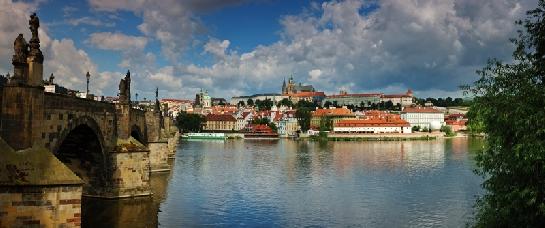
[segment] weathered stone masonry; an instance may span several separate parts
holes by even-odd
[[[31,43],[26,43],[23,35],[19,35],[14,43],[14,75],[0,91],[0,227],[38,226],[57,227],[81,226],[81,196],[112,198],[142,196],[150,195],[150,172],[169,170],[168,158],[173,149],[170,129],[163,129],[168,118],[163,118],[157,107],[153,112],[131,108],[130,96],[130,72],[120,81],[120,104],[112,104],[58,94],[45,93],[43,85],[43,56],[39,48],[38,30],[39,24],[38,18],[34,13],[29,22],[32,34]]]

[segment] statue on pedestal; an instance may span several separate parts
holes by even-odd
[[[119,101],[122,103],[129,103],[130,99],[130,80],[131,82],[130,75],[130,71],[127,71],[127,72],[126,76],[122,79],[121,80],[119,84]]]
[[[30,43],[30,56],[33,57],[32,60],[39,63],[43,63],[43,55],[40,49],[40,42],[38,34],[38,29],[40,25],[39,20],[35,12],[30,16],[29,25],[29,29],[31,30],[32,36],[32,37],[29,43]]]

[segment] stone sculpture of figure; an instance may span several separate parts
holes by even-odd
[[[127,102],[130,100],[130,80],[131,82],[130,75],[130,71],[128,71],[125,77],[122,79],[121,80],[119,84],[119,97],[120,101]]]
[[[55,83],[53,82],[55,77],[54,78],[54,74],[52,72],[49,78],[49,84],[52,85]]]
[[[120,80],[119,87],[119,94],[120,96],[125,95],[126,89],[126,82],[124,78]]]
[[[43,63],[43,55],[40,49],[40,42],[38,34],[38,29],[40,25],[39,20],[35,13],[34,13],[30,16],[29,25],[29,29],[31,30],[32,36],[31,40],[29,42],[30,49],[29,53],[29,57],[33,57],[31,61],[39,63]]]
[[[29,29],[31,30],[32,36],[31,40],[39,40],[38,33],[38,29],[40,25],[39,23],[39,19],[36,14],[37,13],[33,13],[30,17],[29,24]]]
[[[14,44],[14,49],[13,62],[22,63],[26,63],[26,59],[28,52],[28,45],[26,41],[23,36],[23,34],[19,34],[17,38],[15,39]]]

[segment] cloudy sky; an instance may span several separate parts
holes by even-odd
[[[328,1],[296,0],[92,0],[85,1],[53,0],[20,1],[0,0],[0,75],[12,70],[13,41],[20,32],[29,40],[28,17],[31,12],[37,12],[41,22],[40,39],[45,58],[44,78],[54,72],[57,83],[73,89],[85,90],[85,74],[88,70],[92,76],[90,88],[95,94],[116,95],[118,83],[127,70],[131,70],[133,93],[139,93],[139,98],[153,98],[155,87],[159,87],[161,97],[178,98],[192,98],[200,88],[208,89],[212,96],[229,98],[233,96],[269,92],[279,92],[283,78],[293,75],[296,81],[313,84],[317,89],[332,95],[342,89],[355,93],[372,92],[399,93],[411,87],[418,97],[439,96],[461,96],[457,86],[476,80],[476,72],[491,56],[509,62],[512,49],[509,39],[516,35],[514,21],[523,18],[527,10],[535,7],[537,0],[366,0]]]

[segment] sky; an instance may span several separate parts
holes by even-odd
[[[41,48],[44,55],[44,79],[53,73],[56,83],[71,89],[85,91],[85,74],[89,71],[91,75],[90,90],[96,95],[115,96],[118,92],[118,83],[127,71],[131,70],[133,98],[137,92],[140,98],[152,99],[157,86],[161,98],[192,99],[201,88],[207,90],[212,97],[229,97],[261,93],[280,93],[283,79],[292,76],[297,82],[314,85],[316,89],[331,95],[343,90],[353,93],[402,93],[411,88],[417,97],[462,97],[459,86],[478,80],[476,70],[483,68],[489,58],[511,61],[513,46],[508,39],[516,37],[516,20],[524,18],[526,11],[536,7],[537,0],[357,0],[335,1],[291,0],[92,0],[85,1],[65,0],[46,0],[24,1],[0,0],[0,75],[12,71],[13,41],[20,32],[29,40],[28,18],[33,11],[39,15]]]

